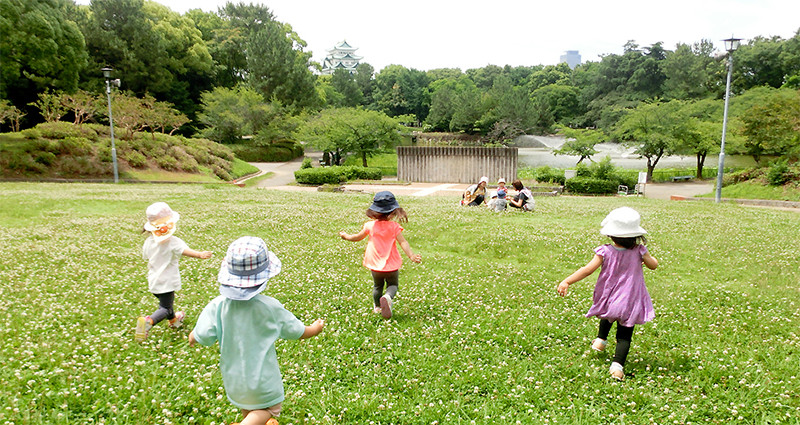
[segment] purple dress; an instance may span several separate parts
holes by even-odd
[[[644,245],[638,245],[632,249],[618,249],[608,243],[595,249],[595,253],[603,258],[603,262],[593,294],[593,303],[585,317],[597,316],[602,319],[606,319],[612,322],[616,321],[621,325],[627,327],[648,322],[654,318],[654,311],[650,296],[645,285],[642,264],[642,258],[648,251]]]

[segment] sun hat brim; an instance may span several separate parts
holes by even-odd
[[[268,250],[268,255],[269,261],[267,266],[263,269],[254,274],[248,275],[238,275],[230,273],[227,262],[223,260],[218,275],[218,282],[220,285],[220,293],[228,298],[236,300],[248,300],[266,288],[266,284],[269,279],[280,273],[282,266],[280,259],[272,252]]]
[[[614,226],[608,225],[603,227],[600,231],[600,233],[606,236],[610,236],[624,238],[641,236],[647,233],[644,229],[640,227],[637,229],[621,229]]]
[[[180,215],[178,212],[172,211],[172,213],[169,219],[164,222],[163,224],[170,223],[175,223],[180,219]],[[159,226],[149,221],[144,224],[144,229],[147,231],[153,232],[159,228]]]

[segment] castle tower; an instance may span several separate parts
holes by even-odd
[[[354,73],[360,61],[363,57],[355,55],[356,48],[349,45],[346,41],[343,41],[332,48],[328,50],[328,55],[323,61],[321,73],[328,75],[333,74],[336,69],[344,69],[352,73]]]

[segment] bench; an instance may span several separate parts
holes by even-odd
[[[694,178],[695,177],[690,175],[686,175],[684,176],[674,176],[670,179],[674,182],[681,181],[687,181]]]

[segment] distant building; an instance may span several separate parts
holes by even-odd
[[[567,63],[570,68],[573,69],[577,66],[581,64],[581,57],[578,50],[567,50],[564,55],[560,56],[560,63]]]
[[[334,73],[335,69],[344,69],[350,72],[352,75],[355,71],[360,61],[363,57],[355,55],[356,48],[349,45],[345,40],[328,50],[328,55],[323,61],[321,73],[329,75]]]

